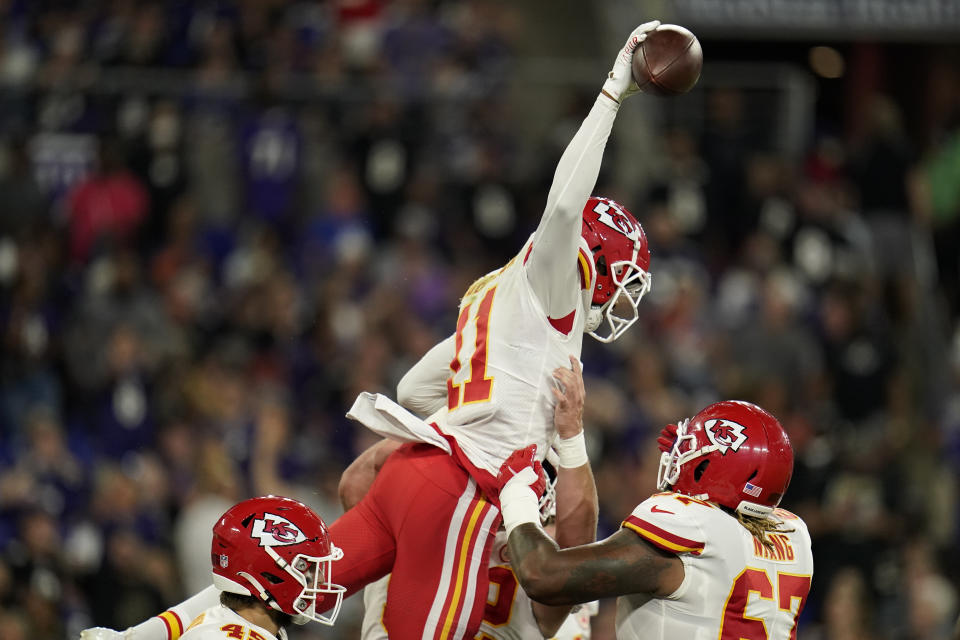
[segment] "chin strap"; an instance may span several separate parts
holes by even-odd
[[[257,595],[260,599],[262,601],[273,609],[283,613],[283,611],[279,605],[255,578],[247,572],[242,571],[238,571],[237,575],[246,579],[257,591]]]

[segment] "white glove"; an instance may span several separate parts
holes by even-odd
[[[628,97],[639,91],[639,86],[634,82],[632,71],[632,60],[635,50],[646,38],[648,33],[656,29],[660,24],[660,20],[654,20],[638,26],[629,36],[623,48],[618,54],[603,86],[603,91],[610,97],[620,103]]]
[[[121,632],[109,628],[101,627],[95,627],[82,630],[80,636],[80,640],[126,640],[128,636],[126,631]]]

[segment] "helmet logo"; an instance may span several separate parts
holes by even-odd
[[[281,546],[295,544],[305,541],[306,537],[298,527],[285,518],[269,513],[265,513],[263,518],[255,520],[253,524],[251,536],[260,540],[259,547]]]
[[[704,429],[710,441],[720,449],[722,455],[725,455],[728,449],[736,452],[747,438],[744,434],[745,427],[741,424],[724,419],[711,419],[704,422]]]
[[[615,202],[600,200],[592,210],[598,214],[598,221],[626,236],[633,241],[638,241],[640,234],[639,229],[619,207]]]

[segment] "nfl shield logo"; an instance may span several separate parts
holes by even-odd
[[[226,568],[228,565],[228,556],[224,554],[220,554],[219,559],[219,563],[221,567],[222,568]]]

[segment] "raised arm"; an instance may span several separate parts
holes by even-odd
[[[594,479],[584,443],[582,418],[585,393],[580,362],[571,356],[571,368],[559,368],[553,372],[558,386],[552,390],[557,399],[554,421],[558,434],[558,441],[555,447],[558,451],[556,494],[556,530],[555,537],[560,547],[570,547],[595,541],[598,512],[598,503]],[[532,602],[533,612],[541,632],[545,638],[553,638],[571,611],[570,605],[554,606]]]
[[[581,365],[576,357],[570,356],[571,368],[558,368],[553,375],[559,386],[552,391],[557,399],[554,422],[557,429],[557,440],[555,445],[558,455],[556,494],[556,539],[560,547],[565,548],[593,542],[596,538],[598,515],[598,501],[593,473],[586,451],[582,421],[585,392]]]
[[[446,406],[447,400],[446,381],[451,374],[449,366],[455,355],[455,336],[451,336],[434,346],[402,377],[397,387],[397,401],[405,408],[421,416],[427,416]]]
[[[528,280],[548,316],[557,319],[565,317],[580,304],[579,274],[576,257],[581,235],[582,210],[594,187],[599,173],[604,149],[621,102],[637,89],[632,81],[631,62],[633,53],[649,32],[659,26],[658,20],[639,26],[630,36],[620,52],[596,102],[562,155],[556,169],[543,215],[534,234],[532,249],[525,263]]]

